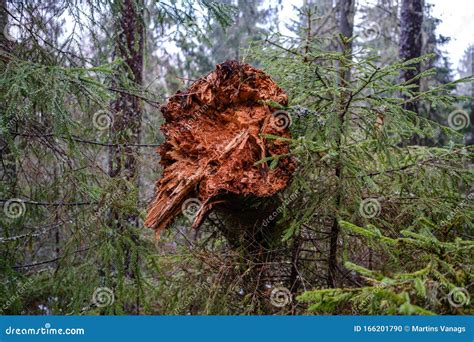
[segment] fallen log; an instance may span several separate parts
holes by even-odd
[[[284,91],[264,72],[247,64],[241,64],[236,61],[227,61],[216,66],[216,70],[194,82],[186,91],[176,93],[161,110],[166,121],[161,128],[164,133],[166,140],[157,150],[160,155],[163,174],[156,184],[156,196],[148,210],[145,226],[155,229],[157,239],[163,231],[181,211],[193,220],[192,227],[197,229],[214,206],[227,203],[226,194],[235,199],[235,196],[264,198],[272,196],[286,187],[295,168],[294,160],[287,155],[289,151],[288,142],[273,138],[269,140],[268,135],[290,138],[288,127],[292,120],[285,111],[279,110],[275,106],[286,106],[288,99]],[[278,164],[256,163],[271,156],[285,155],[278,159]]]

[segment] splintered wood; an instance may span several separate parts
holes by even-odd
[[[145,226],[155,229],[157,238],[162,230],[181,212],[193,220],[192,227],[197,228],[215,204],[225,201],[225,194],[233,194],[247,196],[268,197],[285,188],[295,168],[294,163],[290,157],[281,157],[276,167],[271,167],[266,163],[256,163],[266,157],[289,154],[289,143],[275,138],[269,139],[266,135],[290,137],[288,127],[291,122],[290,118],[286,112],[271,107],[277,103],[284,106],[288,103],[287,95],[264,72],[246,64],[240,64],[234,60],[217,65],[216,70],[195,82],[184,92],[177,92],[161,110],[166,122],[161,128],[167,140],[158,148],[163,168],[163,174],[156,184],[156,197],[149,207]]]

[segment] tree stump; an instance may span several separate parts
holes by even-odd
[[[267,210],[253,210],[248,207],[249,199],[268,199],[287,186],[295,169],[295,162],[289,155],[288,141],[280,138],[291,138],[288,127],[292,121],[286,112],[277,109],[287,105],[288,97],[266,73],[247,64],[241,64],[236,61],[227,61],[216,66],[216,70],[194,82],[186,91],[175,94],[161,110],[166,122],[161,128],[167,140],[158,148],[164,173],[156,184],[156,196],[149,208],[145,226],[155,229],[157,238],[162,230],[167,227],[180,212],[193,218],[192,227],[197,228],[214,207],[235,218],[243,227],[227,227],[227,237],[235,242],[232,229],[250,229],[261,222],[276,208],[274,199],[264,206]],[[280,156],[277,161],[269,162],[273,156]],[[254,213],[253,217],[246,216],[249,212]]]

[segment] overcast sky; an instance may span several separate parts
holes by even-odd
[[[432,12],[433,16],[442,20],[441,24],[438,27],[437,33],[451,38],[451,41],[442,48],[447,54],[454,70],[456,70],[463,55],[469,44],[474,44],[474,0],[424,0],[434,5]],[[283,6],[283,10],[280,14],[280,20],[284,23],[279,27],[285,34],[285,23],[289,23],[291,18],[296,19],[296,14],[293,9],[293,6],[301,6],[304,0],[282,0]],[[363,6],[377,3],[377,0],[356,0],[357,6]],[[68,20],[66,24],[67,31],[72,30],[73,24],[73,20]],[[263,6],[271,4],[277,0],[266,0]]]
[[[445,46],[445,50],[449,55],[454,66],[457,67],[459,60],[460,60],[469,44],[474,44],[474,0],[428,0],[428,3],[434,4],[433,12],[433,16],[442,20],[442,23],[438,27],[438,33],[446,36],[451,37],[451,41]]]
[[[442,22],[438,27],[437,33],[451,38],[450,42],[446,44],[443,48],[446,52],[454,69],[456,69],[460,60],[469,44],[474,44],[474,0],[424,0],[434,5],[432,12],[433,16],[442,20]],[[292,5],[301,6],[303,0],[283,0],[284,10],[282,14],[282,18],[284,22],[289,22],[290,18],[295,15],[292,9]],[[378,2],[375,0],[357,0],[359,6]]]

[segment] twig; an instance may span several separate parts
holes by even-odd
[[[26,137],[35,137],[39,138],[48,137],[55,137],[60,138],[64,140],[72,140],[80,143],[89,144],[107,147],[138,147],[142,148],[149,147],[158,147],[162,144],[129,144],[109,143],[105,143],[97,141],[89,140],[80,138],[76,136],[66,137],[68,136],[57,136],[53,134],[43,134],[43,135],[27,133],[13,132],[9,132],[10,134],[15,135]]]

